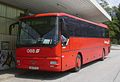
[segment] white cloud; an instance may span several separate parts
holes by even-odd
[[[106,0],[110,5],[111,6],[118,6],[120,4],[120,0]]]

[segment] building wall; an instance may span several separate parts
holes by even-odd
[[[9,25],[15,22],[20,15],[20,13],[23,13],[23,11],[17,8],[6,5],[7,4],[0,3],[0,70],[6,69],[10,68],[15,67],[15,62],[16,64],[15,57],[15,50],[16,46],[15,48],[16,42],[17,28],[13,29],[12,34],[13,35],[9,35]]]

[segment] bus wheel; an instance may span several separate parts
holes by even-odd
[[[103,49],[101,61],[104,61],[105,57],[105,51]]]
[[[78,72],[81,68],[81,63],[82,65],[81,60],[81,56],[79,55],[77,55],[75,65],[76,63],[74,70],[74,72]]]

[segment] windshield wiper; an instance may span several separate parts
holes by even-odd
[[[26,33],[28,33],[28,35],[30,35],[35,41],[36,39],[36,38],[28,32],[24,30],[22,30]]]
[[[25,30],[24,31],[24,27],[21,26],[22,30],[35,40],[37,39],[31,34]],[[29,25],[24,23],[26,26],[30,28],[30,26]]]

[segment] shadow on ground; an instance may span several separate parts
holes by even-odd
[[[24,70],[20,70],[15,68],[11,68],[11,69],[0,70],[0,75],[7,74],[14,74],[14,75],[20,72],[24,72]]]
[[[50,72],[36,71],[32,71],[28,70],[30,71],[26,70],[28,71],[24,70],[15,69],[12,69],[8,70],[0,71],[0,74],[7,74],[5,73],[10,74],[16,75],[14,76],[17,78],[31,79],[45,80],[53,80],[58,79],[71,74],[74,73],[78,73],[76,72],[72,72],[71,70],[64,72],[58,72],[60,73],[54,72]],[[84,70],[85,67],[92,65],[98,62],[100,60],[95,60],[97,61],[94,61],[85,65],[82,66],[82,70],[80,71]]]
[[[17,78],[22,78],[33,79],[46,80],[53,80],[58,79],[71,74],[76,73],[78,72],[74,72],[71,70],[67,70],[69,71],[57,73],[55,72],[47,72],[33,71],[28,71],[22,74],[21,72],[21,74],[17,74],[16,77]],[[84,70],[85,67],[92,65],[98,62],[99,61],[101,60],[97,60],[95,61],[94,61],[90,63],[86,64],[82,66],[82,70],[80,71]]]
[[[60,73],[52,72],[47,72],[33,71],[28,71],[23,74],[19,74],[15,76],[18,78],[22,78],[33,79],[46,80],[53,80],[58,79],[70,74],[72,72],[68,71]]]

